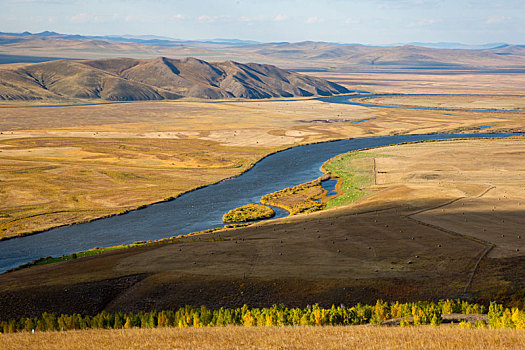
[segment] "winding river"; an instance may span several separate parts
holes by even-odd
[[[429,110],[444,111],[464,111],[489,112],[525,113],[525,110],[521,109],[493,109],[471,108],[435,107],[429,107],[402,105],[394,105],[371,103],[355,101],[355,99],[381,97],[392,97],[401,96],[405,97],[416,96],[438,96],[449,97],[454,96],[477,97],[525,97],[525,95],[514,95],[510,94],[502,95],[480,94],[359,94],[355,95],[343,95],[318,98],[320,101],[332,103],[345,104],[368,107],[373,107],[393,109]]]
[[[184,194],[174,200],[157,204],[122,215],[102,219],[87,223],[56,228],[39,234],[0,242],[0,272],[44,256],[58,256],[92,248],[130,243],[140,240],[153,240],[223,226],[221,219],[224,212],[248,203],[258,203],[262,195],[313,180],[321,175],[320,167],[327,160],[339,154],[354,150],[417,141],[445,139],[492,137],[504,137],[512,135],[504,133],[489,133],[485,134],[442,134],[393,136],[362,138],[321,143],[295,147],[270,155],[259,162],[250,170],[238,177]],[[286,212],[278,210],[277,217],[286,216]]]

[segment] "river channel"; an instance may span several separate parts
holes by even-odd
[[[202,188],[182,195],[176,199],[156,204],[124,214],[86,223],[56,228],[34,235],[4,241],[0,241],[0,272],[45,256],[60,256],[92,248],[96,246],[101,247],[130,243],[141,240],[154,240],[223,226],[221,218],[226,211],[249,203],[258,203],[262,195],[313,180],[321,175],[320,167],[326,161],[335,156],[349,151],[407,142],[442,139],[493,137],[504,137],[512,135],[504,133],[489,133],[485,134],[443,134],[391,136],[351,139],[299,146],[270,155],[259,162],[251,169],[238,177]],[[286,216],[286,212],[278,210],[277,217]]]
[[[404,97],[419,96],[431,96],[454,97],[460,96],[469,97],[525,97],[525,95],[512,95],[508,94],[504,95],[476,94],[372,94],[359,91],[359,94],[353,95],[344,95],[316,98],[321,101],[332,103],[345,104],[368,107],[374,107],[392,109],[426,110],[447,111],[463,111],[488,112],[525,113],[525,110],[521,109],[495,109],[447,107],[429,107],[402,105],[395,105],[372,103],[367,103],[362,100],[354,101],[357,99],[381,97],[393,97],[400,96]]]

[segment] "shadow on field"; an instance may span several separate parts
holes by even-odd
[[[38,315],[44,312],[95,314],[101,311],[138,311],[172,309],[187,305],[205,305],[210,308],[250,306],[259,307],[281,304],[301,307],[317,303],[323,306],[373,303],[378,299],[389,301],[433,300],[459,297],[484,302],[495,300],[517,304],[525,287],[525,257],[515,252],[507,256],[485,257],[479,261],[488,244],[485,240],[462,236],[449,230],[422,223],[408,217],[411,213],[437,205],[444,200],[434,202],[390,202],[388,207],[363,208],[349,207],[271,221],[232,230],[218,231],[212,234],[181,238],[170,244],[162,242],[141,247],[119,250],[60,263],[34,267],[0,275],[0,319]],[[464,289],[475,267],[476,271],[467,293]],[[519,217],[523,212],[499,213],[509,217]],[[500,230],[493,235],[498,235],[505,226],[500,223]],[[507,237],[521,244],[522,239]],[[468,213],[474,217],[485,213]],[[512,220],[507,225],[517,225]]]

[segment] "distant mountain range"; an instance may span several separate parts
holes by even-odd
[[[475,44],[466,44],[454,42],[438,42],[434,43],[414,42],[407,43],[402,43],[396,44],[382,45],[385,47],[402,46],[406,45],[411,46],[415,46],[428,48],[443,49],[456,49],[479,50],[492,49],[505,47],[510,45],[507,43],[497,43]]]
[[[72,40],[103,40],[115,42],[132,43],[138,43],[162,45],[171,46],[175,46],[183,44],[193,44],[200,45],[204,44],[213,45],[224,45],[228,46],[261,44],[257,41],[233,39],[219,39],[197,40],[188,40],[176,39],[167,37],[150,35],[122,35],[90,36],[74,34],[64,34],[51,31],[45,31],[38,33],[31,33],[26,31],[22,33],[14,33],[0,32],[0,35],[20,37],[42,37],[63,39]]]
[[[447,68],[482,67],[491,66],[495,67],[510,66],[518,66],[525,67],[525,46],[511,45],[504,45],[489,49],[478,50],[456,49],[436,49],[410,45],[389,47],[379,47],[356,45],[341,46],[323,42],[312,42],[291,43],[261,44],[241,47],[247,52],[256,55],[296,61],[323,61],[327,63],[350,66],[376,66],[434,68]]]
[[[73,40],[80,39],[91,40],[95,39],[112,41],[116,42],[159,43],[166,45],[170,43],[173,45],[182,44],[196,44],[225,45],[231,46],[242,45],[273,44],[292,44],[289,42],[267,43],[251,40],[229,39],[225,39],[187,40],[173,38],[169,37],[152,35],[116,35],[92,36],[73,34],[64,34],[51,31],[45,31],[38,33],[31,33],[26,31],[22,33],[14,33],[0,32],[0,35],[26,37],[30,36],[39,37],[52,37]],[[353,45],[386,47],[405,46],[406,45],[430,48],[447,49],[465,49],[478,50],[491,49],[510,45],[507,43],[466,44],[455,42],[437,42],[433,43],[425,42],[416,42],[398,43],[378,45],[366,45],[355,43],[345,43],[327,42],[330,44],[341,46],[353,46]]]
[[[46,31],[41,33],[0,33],[0,63],[23,62],[36,62],[40,56],[41,61],[56,58],[83,59],[94,59],[115,57],[150,58],[161,56],[176,58],[195,57],[209,61],[219,61],[232,60],[240,62],[256,62],[276,65],[283,68],[299,70],[311,70],[322,69],[337,70],[409,68],[414,69],[494,69],[525,68],[525,45],[510,45],[503,43],[495,43],[480,45],[467,45],[459,43],[414,43],[407,45],[370,46],[358,44],[346,44],[308,41],[293,43],[286,42],[264,43],[234,39],[194,40],[181,40],[163,37],[149,36],[92,36],[72,35]]]
[[[326,96],[349,92],[346,88],[328,81],[277,68],[275,66],[251,63],[243,64],[231,61],[210,63],[194,58],[176,59],[160,58],[145,60],[122,58],[79,61],[63,60],[20,66],[0,68],[0,100],[57,100],[71,98],[102,99],[112,101],[157,100],[190,97],[210,99],[237,98],[255,99],[277,97],[311,96],[316,95]]]

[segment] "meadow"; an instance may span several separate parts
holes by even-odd
[[[406,106],[427,107],[448,108],[495,109],[508,111],[517,110],[525,110],[525,102],[523,97],[513,96],[427,96],[401,96],[390,96],[361,99],[363,103],[380,104]]]
[[[212,141],[171,139],[120,139],[106,138],[96,139],[72,137],[66,138],[34,137],[3,140],[0,146],[0,171],[3,184],[0,196],[0,234],[2,238],[28,234],[57,226],[86,221],[105,216],[122,213],[140,206],[176,197],[182,193],[242,173],[273,148],[225,147]]]

